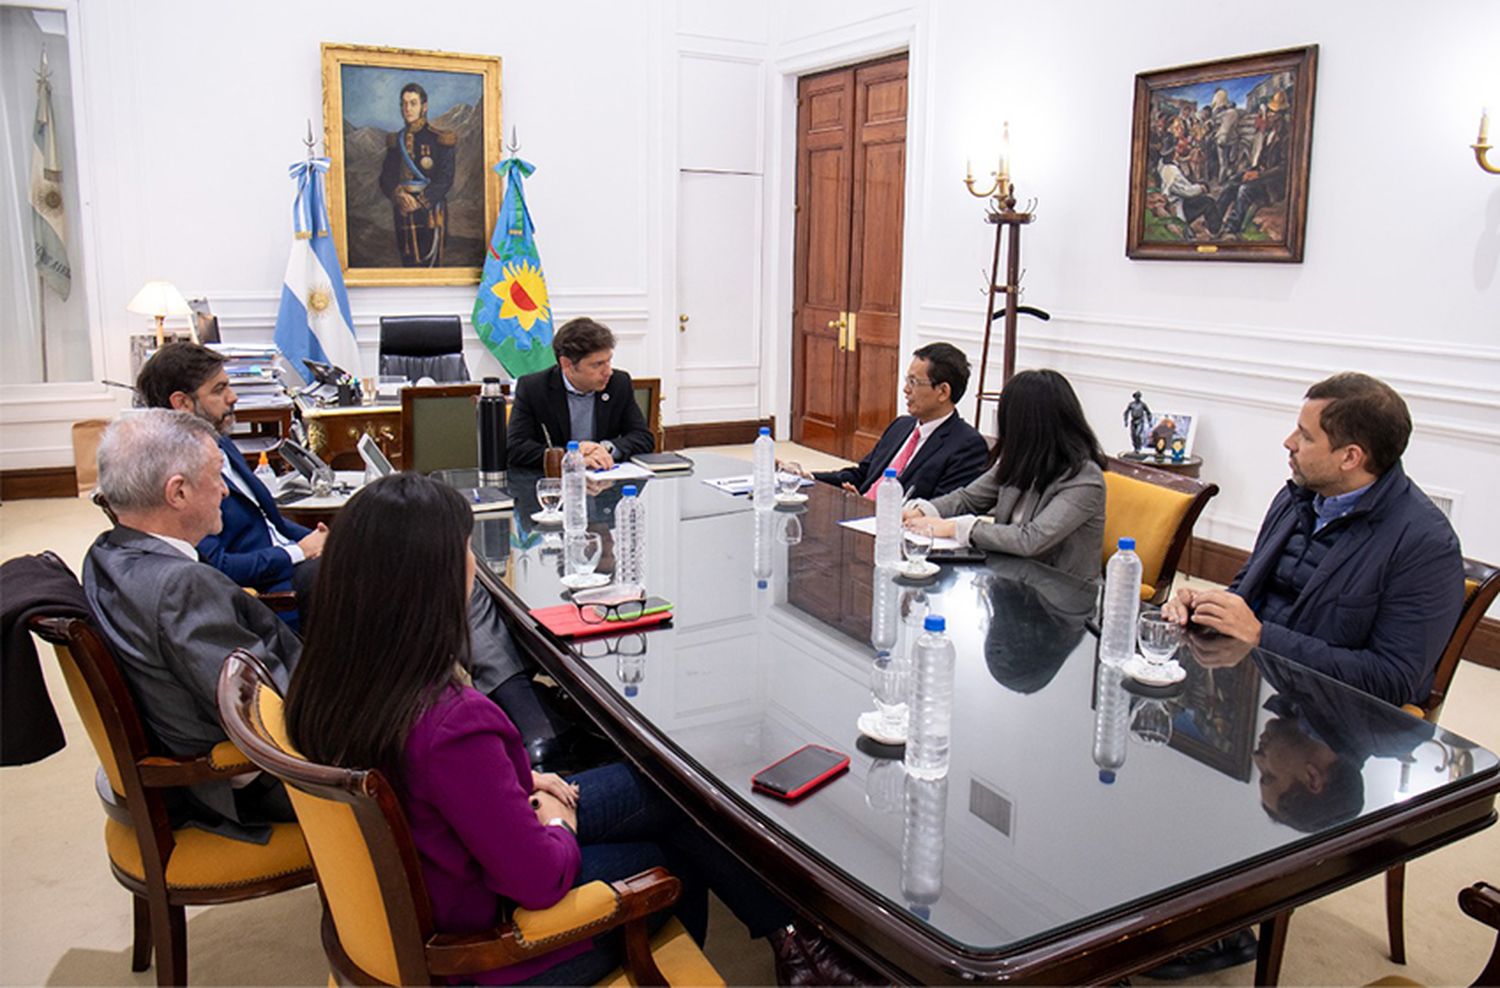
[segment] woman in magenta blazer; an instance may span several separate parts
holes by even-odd
[[[331,531],[307,620],[307,639],[287,693],[288,730],[295,745],[315,761],[348,767],[377,767],[391,779],[402,797],[439,931],[458,934],[486,931],[501,923],[512,904],[535,909],[550,907],[576,884],[620,879],[657,865],[668,867],[684,884],[675,912],[700,944],[707,931],[707,890],[711,888],[756,936],[770,937],[781,983],[853,983],[842,978],[864,976],[830,942],[796,929],[790,909],[626,764],[606,765],[569,778],[532,771],[518,731],[497,705],[467,685],[467,603],[476,568],[468,546],[473,512],[454,490],[416,474],[401,473],[376,481],[351,498]],[[608,936],[477,976],[478,984],[586,984],[599,980],[620,962],[619,938]]]

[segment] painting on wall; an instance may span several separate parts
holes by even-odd
[[[1317,56],[1316,45],[1143,73],[1136,75],[1126,255],[1136,259],[1299,261],[1303,259]]]
[[[500,179],[491,169],[501,158],[501,61],[499,57],[324,43],[322,47],[325,140],[331,164],[327,183],[331,221],[347,285],[477,284],[500,202]]]

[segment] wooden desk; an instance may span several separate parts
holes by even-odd
[[[237,433],[231,436],[253,469],[258,463],[260,452],[264,450],[274,466],[282,461],[275,447],[290,434],[293,409],[291,404],[275,407],[248,408],[238,407],[235,411],[235,422],[251,425],[250,433]]]
[[[309,444],[312,450],[335,470],[363,470],[363,462],[357,451],[357,445],[362,435],[370,435],[395,467],[401,470],[403,462],[403,446],[401,408],[400,404],[384,405],[366,405],[344,408],[321,408],[299,401],[299,408],[307,428]]]

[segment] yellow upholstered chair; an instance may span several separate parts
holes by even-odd
[[[67,686],[112,790],[114,801],[105,803],[105,842],[114,877],[134,895],[134,938],[131,970],[144,971],[155,954],[158,985],[185,985],[188,978],[184,906],[237,902],[308,884],[314,877],[308,853],[296,823],[275,824],[265,845],[228,838],[193,827],[172,830],[162,790],[229,778],[254,769],[233,744],[224,741],[203,757],[188,759],[150,755],[145,732],[129,691],[106,643],[88,623],[80,619],[37,617],[29,625],[33,633],[54,646]]]
[[[1484,882],[1479,882],[1460,891],[1458,898],[1459,906],[1464,913],[1497,931],[1496,939],[1486,966],[1472,983],[1474,987],[1500,985],[1500,890]],[[1367,984],[1367,988],[1423,988],[1421,983],[1399,976],[1388,976]]]
[[[645,917],[672,904],[681,892],[680,882],[659,867],[613,884],[595,882],[573,889],[557,905],[545,910],[515,909],[508,922],[484,933],[462,936],[435,933],[429,901],[407,822],[392,788],[379,771],[336,768],[307,761],[292,748],[285,730],[281,697],[257,659],[237,649],[222,668],[218,694],[220,714],[229,735],[254,763],[286,783],[315,864],[324,903],[323,943],[337,984],[429,985],[522,961],[623,925],[630,982],[637,985],[723,985],[722,979],[675,919],[649,939]],[[620,972],[605,983],[624,985],[627,977]]]
[[[1122,536],[1136,539],[1136,551],[1142,562],[1142,600],[1159,604],[1165,601],[1194,524],[1208,502],[1219,490],[1216,485],[1118,458],[1110,457],[1105,469],[1106,509],[1102,564],[1107,564]]]

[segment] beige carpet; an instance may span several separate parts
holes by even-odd
[[[129,972],[130,898],[111,878],[102,845],[102,817],[91,785],[96,763],[52,662],[44,663],[69,739],[68,748],[38,765],[0,769],[0,985],[152,985],[154,972]],[[1408,868],[1407,915],[1408,966],[1399,968],[1386,957],[1383,888],[1379,880],[1365,882],[1299,910],[1293,920],[1282,979],[1285,985],[1357,985],[1397,972],[1431,985],[1467,985],[1483,966],[1495,936],[1461,914],[1456,905],[1457,890],[1481,878],[1500,883],[1500,830],[1492,829],[1416,861]],[[318,895],[310,888],[246,904],[189,909],[189,978],[194,985],[320,985],[327,982],[318,936]],[[76,568],[105,521],[96,509],[80,499],[12,501],[0,506],[0,559],[52,548]],[[1492,713],[1500,704],[1500,672],[1465,664],[1457,676],[1442,724],[1492,749],[1500,748],[1500,725]],[[769,951],[715,903],[707,952],[732,985],[769,984],[773,977]],[[781,455],[820,469],[838,462],[825,455],[781,444]],[[1222,972],[1204,984],[1250,985],[1254,969],[1248,965]],[[715,449],[747,457],[747,447]]]

